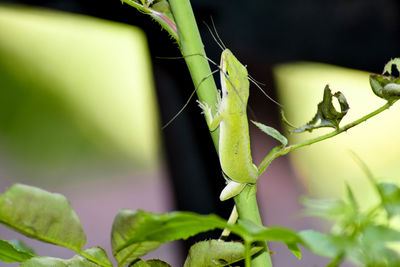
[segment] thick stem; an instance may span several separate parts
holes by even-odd
[[[262,222],[259,211],[256,196],[257,188],[256,184],[252,186],[246,186],[244,190],[238,195],[235,198],[236,207],[239,214],[239,219],[246,219],[251,221],[258,225],[262,226]],[[272,267],[272,263],[270,257],[268,250],[260,254],[252,260],[251,267]]]
[[[189,0],[184,1],[180,0],[170,0],[169,2],[176,24],[178,32],[181,52],[184,57],[191,75],[194,84],[197,89],[197,94],[200,101],[205,102],[213,109],[213,113],[215,113],[215,104],[217,101],[217,90],[215,82],[212,76],[210,76],[211,70],[207,61],[203,43],[200,36],[197,25]],[[219,131],[215,130],[211,135],[215,146],[218,152],[218,143]]]
[[[200,101],[205,102],[215,111],[215,104],[217,100],[216,96],[217,92],[215,82],[211,77],[205,80],[203,79],[212,72],[205,57],[204,47],[202,43],[193,12],[189,1],[175,0],[169,0],[172,12],[177,26],[181,51],[185,59],[187,64]],[[256,186],[251,187],[247,186],[235,199],[239,215],[241,219],[248,219],[261,226],[262,224],[258,209],[256,197]],[[251,263],[252,267],[271,267],[272,265],[270,258],[269,253],[265,252],[256,257]],[[218,145],[219,131],[217,130],[211,133],[215,146],[218,152]],[[198,54],[200,56],[192,56]]]

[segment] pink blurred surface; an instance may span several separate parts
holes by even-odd
[[[172,191],[167,179],[160,179],[161,171],[157,172],[137,175],[134,177],[122,177],[114,179],[77,183],[66,186],[43,188],[52,192],[57,192],[62,194],[68,198],[72,206],[79,216],[87,237],[86,248],[94,246],[100,246],[106,249],[109,258],[112,258],[110,242],[110,235],[112,223],[114,217],[120,209],[125,208],[134,210],[139,209],[158,213],[172,211],[174,206],[172,198]],[[0,225],[0,234],[1,238],[6,240],[18,238],[23,240],[27,244],[33,247],[38,255],[43,255],[64,258],[71,258],[75,253],[66,249],[33,240],[16,233]],[[168,262],[173,266],[181,266],[183,256],[179,255],[178,244],[173,242],[164,245],[144,257],[145,259],[154,258],[158,258]],[[0,189],[2,192],[13,183],[10,179],[1,178],[0,181]],[[0,266],[17,266],[17,264],[7,264],[0,261]]]

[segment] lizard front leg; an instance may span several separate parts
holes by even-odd
[[[221,110],[221,98],[219,93],[218,92],[216,107],[217,107],[217,111],[215,115],[213,117],[212,112],[212,111],[208,104],[205,102],[201,102],[197,100],[197,102],[199,106],[202,110],[202,114],[204,114],[206,119],[207,124],[211,132],[216,130],[218,127],[223,117]]]

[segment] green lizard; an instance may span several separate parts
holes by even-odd
[[[227,186],[223,189],[220,195],[221,202],[235,196],[241,192],[247,184],[255,184],[259,176],[258,169],[253,163],[250,149],[249,130],[247,115],[247,103],[249,95],[249,86],[248,73],[246,67],[242,65],[229,49],[224,49],[221,56],[220,69],[220,75],[222,91],[222,98],[218,93],[217,112],[213,117],[210,107],[206,103],[198,102],[205,116],[210,131],[215,131],[219,126],[219,150],[218,152],[221,166],[224,176],[228,182]]]

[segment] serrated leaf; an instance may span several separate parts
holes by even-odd
[[[288,242],[297,241],[301,242],[301,241],[297,233],[289,229],[277,227],[266,227],[260,226],[249,220],[245,220],[239,219],[238,226],[242,227],[246,232],[248,242],[249,241],[277,241]]]
[[[400,189],[397,185],[390,183],[378,183],[377,186],[378,191],[380,195],[382,203],[387,213],[389,218],[396,215],[400,215]]]
[[[20,267],[49,267],[47,266],[56,267],[99,267],[99,265],[89,260],[84,257],[79,255],[76,255],[70,259],[65,260],[65,259],[56,258],[50,257],[34,257],[27,261],[21,264]],[[112,263],[110,261],[107,257],[105,252],[102,248],[94,247],[84,251],[103,263],[103,265],[112,267]]]
[[[262,131],[268,135],[279,141],[283,146],[286,146],[288,142],[287,138],[281,134],[278,130],[274,129],[273,127],[267,126],[259,122],[254,121],[250,121],[254,124]]]
[[[138,260],[133,263],[134,264],[129,266],[131,267],[171,267],[169,264],[163,261],[156,259],[153,259],[145,261],[141,260]]]
[[[144,220],[140,215],[137,215],[137,212],[128,210],[121,210],[117,215],[114,220],[112,228],[111,238],[111,242],[113,254],[120,266],[122,266],[135,260],[160,246],[163,243],[156,241],[146,241],[133,243],[122,249],[117,250],[117,248],[125,244]]]
[[[149,267],[172,267],[167,263],[158,259],[150,259],[152,260],[148,260],[145,262],[151,266]]]
[[[328,85],[327,84],[324,90],[323,100],[318,105],[317,113],[310,122],[303,126],[298,128],[293,131],[294,133],[298,133],[306,131],[311,131],[318,128],[325,127],[331,127],[337,129],[339,128],[339,124],[342,119],[347,113],[349,109],[349,106],[345,97],[341,92],[337,92],[333,95]],[[336,110],[332,102],[332,97],[334,97],[338,100],[340,107],[340,112]]]
[[[160,245],[165,242],[181,239],[186,239],[191,236],[195,235],[199,233],[212,230],[216,228],[223,228],[227,225],[224,220],[214,215],[203,215],[187,212],[174,212],[167,214],[156,214],[139,210],[137,211],[123,210],[119,212],[114,221],[112,231],[112,247],[113,253],[120,265],[132,261],[137,258],[156,248]]]
[[[17,231],[27,236],[50,243],[77,250],[82,248],[86,241],[84,232],[78,217],[65,197],[60,194],[51,193],[35,187],[19,184],[15,184],[4,193],[0,195],[0,222]]]
[[[393,58],[395,59],[391,59],[389,62],[388,61],[384,67],[384,69],[382,73],[382,74],[389,73],[387,74],[392,75],[392,68],[394,64],[398,72],[400,72],[400,58]]]
[[[44,257],[38,256],[40,257],[34,257],[27,261],[23,262],[20,266],[21,267],[49,267],[47,266],[56,267],[69,267],[68,264],[67,260],[60,259],[58,258],[48,257]]]
[[[142,242],[138,242],[130,245],[125,248],[122,249],[118,252],[113,252],[114,256],[118,263],[118,266],[123,266],[135,260],[151,251],[152,251],[159,247],[162,243],[154,241],[144,241]]]
[[[265,227],[257,225],[251,221],[247,220],[239,220],[235,228],[243,228],[242,237],[249,242],[262,241],[269,241],[282,242],[286,244],[288,248],[296,257],[301,258],[301,252],[296,244],[302,244],[302,239],[297,233],[292,230],[284,228],[278,227]],[[235,229],[233,232],[239,233],[239,231]]]
[[[22,262],[27,260],[34,256],[34,254],[21,249],[11,243],[4,240],[0,239],[0,260],[4,262]]]
[[[112,266],[112,264],[106,253],[104,249],[100,247],[91,247],[93,248],[86,249],[84,252],[92,257],[98,259],[96,260],[103,263],[106,265]],[[75,257],[79,257],[82,258],[82,257],[78,255]]]
[[[229,266],[232,264],[245,258],[245,249],[244,245],[240,242],[226,242],[215,240],[209,240],[207,241],[202,241],[193,245],[190,249],[188,256],[185,262],[184,267],[195,267],[199,266],[206,267],[225,266]],[[265,248],[258,246],[250,248],[250,257]]]
[[[139,259],[130,264],[130,267],[149,267],[151,266],[144,261],[140,259]]]
[[[222,219],[215,215],[202,215],[189,212],[173,212],[166,214],[156,214],[140,210],[132,211],[124,210],[122,213],[118,214],[116,219],[118,219],[119,215],[124,216],[132,214],[134,215],[133,221],[137,223],[133,232],[129,240],[130,242],[153,241],[162,242],[162,243],[179,239],[186,239],[198,233],[212,230],[216,228],[223,228],[226,226],[226,222]],[[120,248],[126,247],[128,245],[126,244]],[[119,231],[118,230],[113,228],[113,230]]]
[[[239,224],[232,225],[215,215],[201,215],[189,212],[174,212],[167,214],[156,214],[139,210],[137,211],[123,210],[119,212],[114,221],[112,231],[112,250],[120,266],[131,262],[157,247],[165,242],[181,239],[185,239],[191,236],[218,228],[222,229],[227,228],[248,242],[265,241],[278,241],[286,243],[296,256],[301,255],[296,245],[302,241],[299,236],[292,230],[281,228],[269,228],[258,226],[250,221],[239,220]]]

